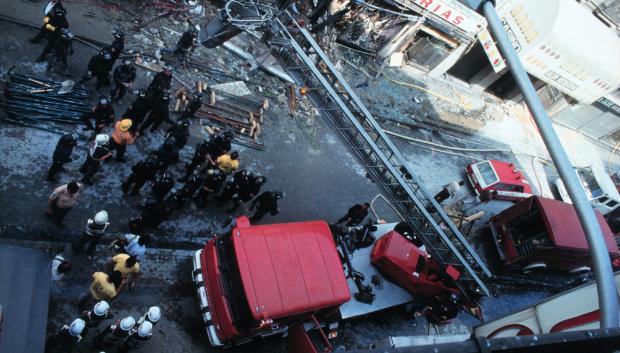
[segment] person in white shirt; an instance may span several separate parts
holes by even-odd
[[[51,274],[52,280],[56,282],[62,280],[65,273],[69,271],[71,267],[70,263],[66,261],[64,257],[60,254],[58,254],[52,259]]]
[[[125,239],[127,243],[124,247],[124,251],[131,256],[136,257],[138,261],[142,261],[145,255],[146,245],[150,240],[149,236],[145,235],[140,236],[133,234],[129,233],[125,235]]]

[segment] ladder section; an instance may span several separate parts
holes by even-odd
[[[359,98],[347,83],[309,33],[296,22],[288,12],[284,11],[275,22],[279,31],[289,43],[279,52],[289,74],[295,79],[297,84],[308,88],[307,96],[330,124],[339,134],[347,146],[365,168],[369,176],[404,216],[406,221],[419,235],[425,243],[430,253],[445,265],[453,265],[461,274],[458,284],[466,295],[478,293],[489,295],[489,291],[482,278],[487,279],[492,274],[444,211],[424,187],[420,180]]]

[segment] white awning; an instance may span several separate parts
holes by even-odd
[[[508,0],[500,3],[498,14],[522,61],[529,73],[553,86],[582,103],[589,104],[620,87],[620,38],[585,8],[574,0]]]

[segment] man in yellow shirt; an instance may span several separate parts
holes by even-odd
[[[239,168],[239,163],[238,159],[239,157],[238,152],[235,151],[230,154],[224,154],[217,158],[213,165],[217,166],[223,173],[231,173]]]
[[[92,274],[93,281],[90,286],[88,292],[82,295],[79,302],[80,309],[85,308],[89,303],[89,301],[111,300],[119,293],[122,282],[122,272],[114,270],[110,275],[103,272],[96,272]]]
[[[123,280],[121,286],[121,287],[125,285],[125,283],[129,283],[130,290],[134,286],[138,276],[140,268],[140,264],[138,262],[136,257],[128,255],[123,253],[115,256],[112,259],[108,264],[109,268],[115,271],[121,272]]]

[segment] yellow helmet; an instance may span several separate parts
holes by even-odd
[[[132,120],[128,119],[122,119],[120,123],[120,130],[124,132],[128,131],[131,128],[132,124]]]

